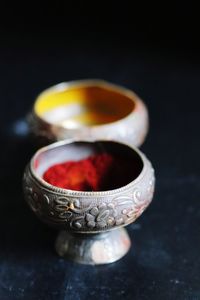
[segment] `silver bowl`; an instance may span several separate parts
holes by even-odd
[[[60,83],[42,92],[36,99],[32,112],[29,116],[29,120],[31,131],[38,137],[42,137],[45,141],[50,142],[74,138],[80,139],[111,140],[118,141],[136,146],[140,146],[143,142],[146,136],[148,129],[148,114],[146,106],[140,98],[132,91],[123,87],[100,80],[91,79]]]
[[[155,177],[154,176],[154,171],[151,164],[144,154],[132,146],[113,141],[87,141],[89,140],[71,141],[68,140],[55,143],[45,147],[36,152],[25,171],[23,182],[25,198],[33,212],[44,222],[61,230],[56,241],[56,249],[59,255],[65,257],[70,258],[78,262],[88,264],[103,264],[113,262],[119,259],[125,255],[129,249],[131,244],[128,234],[124,227],[133,222],[139,217],[150,203],[153,197]],[[97,192],[84,192],[58,188],[48,183],[42,179],[43,173],[51,166],[57,163],[69,160],[80,160],[100,151],[105,151],[111,153],[119,153],[125,157],[130,161],[130,167],[131,181],[125,185],[112,190],[101,191]]]

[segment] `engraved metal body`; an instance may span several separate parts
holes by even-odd
[[[134,222],[143,212],[150,203],[153,196],[155,179],[154,175],[154,171],[151,164],[144,154],[132,147],[120,143],[103,141],[99,142],[91,141],[61,141],[40,149],[34,156],[25,171],[23,183],[26,200],[33,211],[41,220],[65,231],[60,233],[56,245],[57,252],[61,255],[72,258],[79,262],[91,264],[99,264],[112,262],[122,257],[128,250],[130,246],[130,241],[126,232],[122,227]],[[42,179],[43,172],[52,164],[63,161],[67,159],[73,159],[78,160],[98,151],[98,147],[105,147],[111,151],[119,151],[125,155],[134,155],[136,164],[138,164],[138,176],[125,186],[112,190],[96,192],[86,192],[74,191],[55,187],[49,184]],[[129,168],[134,168],[134,165]]]

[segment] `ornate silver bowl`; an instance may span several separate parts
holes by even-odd
[[[154,176],[154,171],[151,164],[144,154],[132,146],[126,145],[122,143],[110,141],[88,141],[84,140],[76,141],[63,141],[52,144],[43,148],[36,152],[26,169],[24,175],[23,183],[25,196],[26,200],[33,211],[41,220],[61,230],[56,241],[56,249],[59,255],[70,258],[78,262],[88,264],[103,264],[113,262],[119,259],[125,255],[129,249],[131,244],[128,234],[124,227],[133,222],[139,217],[150,203],[153,197],[155,177]],[[109,153],[119,153],[130,160],[130,172],[132,180],[125,185],[113,190],[94,192],[83,192],[58,188],[48,183],[42,179],[43,173],[51,166],[57,163],[69,160],[80,160],[100,151],[105,151]]]
[[[141,99],[133,92],[123,87],[100,80],[93,80],[82,80],[58,84],[42,92],[36,99],[32,112],[29,116],[29,120],[31,131],[37,136],[42,137],[49,142],[53,142],[73,138],[85,139],[114,140],[130,144],[136,146],[140,146],[143,142],[146,136],[148,129],[148,113],[146,107]]]

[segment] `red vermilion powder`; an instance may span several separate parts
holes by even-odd
[[[49,183],[55,186],[67,189],[75,190],[80,191],[98,191],[105,190],[114,189],[129,183],[132,179],[133,175],[133,172],[130,172],[130,162],[125,160],[121,157],[115,156],[108,153],[100,153],[91,156],[85,159],[78,161],[69,161],[62,163],[54,165],[47,170],[43,175],[43,179]]]

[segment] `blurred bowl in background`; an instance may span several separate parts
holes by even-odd
[[[114,140],[136,146],[140,146],[143,142],[146,136],[148,129],[148,114],[147,109],[142,100],[132,91],[117,85],[109,83],[103,80],[92,79],[90,80],[83,80],[61,83],[50,88],[42,92],[37,98],[34,104],[32,112],[29,116],[30,129],[37,137],[41,137],[48,142],[51,142],[73,138],[95,140],[99,139],[108,140]]]

